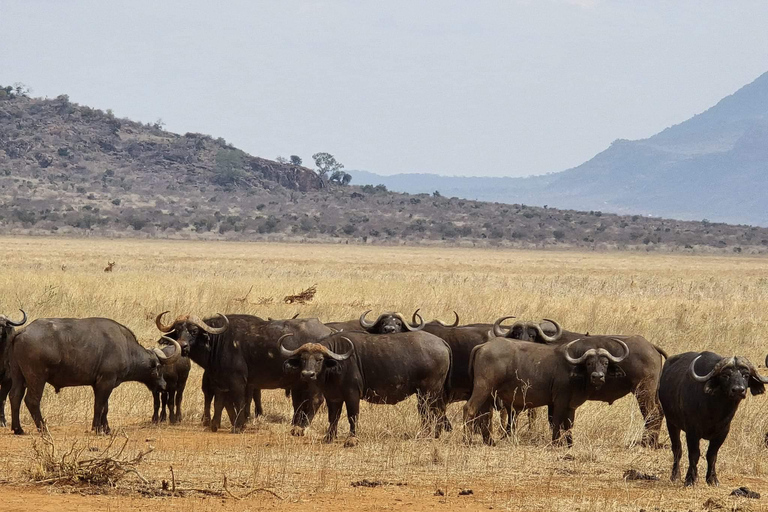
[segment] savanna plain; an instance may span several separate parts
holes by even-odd
[[[584,511],[767,510],[768,496],[755,500],[728,496],[732,489],[743,486],[768,495],[768,456],[763,439],[768,431],[768,397],[750,395],[740,407],[718,461],[720,488],[699,485],[688,489],[669,481],[672,458],[665,426],[662,431],[663,450],[639,447],[643,423],[635,398],[628,396],[612,404],[589,402],[577,410],[572,449],[552,445],[544,413],[531,424],[522,418],[516,435],[488,448],[477,437],[470,446],[463,441],[460,402],[449,406],[449,417],[456,428],[436,441],[421,430],[413,398],[396,406],[364,405],[361,410],[358,447],[343,448],[346,417],[342,416],[339,441],[322,443],[328,419],[323,407],[304,437],[290,436],[291,407],[282,390],[263,392],[265,415],[250,422],[244,434],[212,433],[202,428],[201,370],[194,365],[183,401],[183,422],[178,425],[152,425],[152,395],[141,383],[121,384],[110,399],[110,423],[117,439],[89,433],[93,403],[91,388],[46,389],[42,407],[58,454],[76,448],[95,458],[111,443],[126,443],[124,457],[154,449],[113,487],[32,482],[40,472],[42,439],[22,406],[22,423],[29,435],[15,437],[7,427],[0,435],[0,510],[153,510],[168,507],[196,512],[215,510],[577,510]],[[641,334],[671,354],[709,349],[724,355],[742,354],[758,365],[768,352],[768,261],[764,257],[505,250],[88,239],[1,238],[0,312],[18,320],[22,307],[31,318],[106,316],[131,327],[142,344],[153,347],[160,337],[153,320],[158,313],[209,315],[235,312],[275,318],[317,317],[326,322],[356,318],[365,310],[402,312],[407,318],[418,307],[426,320],[452,321],[454,309],[463,323],[490,322],[505,314],[527,320],[556,319],[567,329],[581,332]],[[308,305],[285,304],[282,299],[316,284],[317,294]],[[659,476],[659,481],[626,481],[623,476],[628,469]],[[108,261],[117,262],[112,272],[103,272]]]

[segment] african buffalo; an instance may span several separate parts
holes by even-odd
[[[132,381],[142,382],[152,391],[157,388],[164,389],[165,385],[159,366],[173,364],[181,355],[181,347],[174,341],[170,341],[177,348],[169,357],[159,348],[148,349],[139,344],[134,334],[126,327],[112,320],[104,318],[44,318],[33,321],[13,339],[11,346],[11,374],[12,382],[11,397],[12,429],[15,434],[24,434],[19,420],[22,397],[39,431],[43,428],[44,422],[40,408],[41,397],[46,383],[52,385],[56,392],[65,387],[76,386],[92,386],[94,393],[94,413],[92,429],[99,433],[109,433],[108,415],[108,400],[113,390],[123,382]]]
[[[632,374],[635,365],[629,358],[631,350],[628,340],[604,337],[592,337],[575,340],[565,345],[545,345],[497,337],[473,350],[470,359],[470,373],[473,377],[473,388],[471,397],[464,406],[464,417],[467,440],[471,434],[470,428],[479,412],[490,415],[494,395],[498,396],[506,406],[511,404],[515,414],[533,407],[548,406],[552,412],[552,441],[560,441],[561,431],[565,431],[565,441],[572,446],[571,428],[574,422],[575,410],[595,393],[617,385],[605,386],[607,375],[625,373]],[[493,444],[488,421],[483,421],[480,426],[484,443]],[[628,362],[622,370],[618,363]]]
[[[414,320],[412,325],[398,312],[387,312],[383,313],[373,322],[367,320],[366,316],[372,310],[368,310],[363,313],[358,320],[352,320],[344,322],[332,322],[325,324],[329,327],[338,331],[360,331],[361,329],[372,334],[390,334],[394,333],[419,331],[424,328],[424,323],[420,316],[416,322],[417,313],[414,313]]]
[[[612,365],[611,370],[607,375],[609,385],[590,391],[588,400],[601,401],[611,403],[629,393],[634,393],[645,422],[645,427],[641,443],[644,446],[659,447],[658,439],[663,417],[658,398],[658,386],[663,360],[667,356],[666,352],[641,336],[605,335],[593,335],[565,330],[555,321],[546,319],[540,324],[529,322],[517,322],[509,328],[504,328],[501,324],[504,320],[515,317],[502,317],[495,321],[492,330],[497,337],[533,342],[541,344],[562,345],[580,338],[593,343],[600,341],[606,349],[613,345],[612,339],[620,339],[630,347],[630,355],[620,366]],[[550,410],[550,423],[553,415]]]
[[[26,313],[22,310],[20,310],[24,318],[19,322],[15,322],[3,315],[0,315],[0,426],[6,427],[5,406],[5,402],[11,387],[11,383],[9,353],[12,340],[16,333],[15,327],[19,327],[26,323],[27,317]]]
[[[292,434],[301,436],[323,400],[316,387],[303,382],[298,377],[285,374],[277,340],[284,334],[292,332],[300,341],[311,343],[334,332],[314,318],[268,321],[255,316],[238,314],[202,319],[187,315],[178,317],[171,325],[162,324],[163,313],[155,319],[159,330],[178,340],[183,349],[188,347],[191,359],[205,369],[203,385],[215,395],[214,413],[209,426],[215,432],[220,426],[222,409],[226,407],[234,433],[242,430],[248,417],[248,408],[251,397],[260,395],[260,389],[290,389],[294,410]]]
[[[329,420],[329,428],[325,437],[327,443],[335,439],[342,406],[346,404],[350,433],[345,446],[357,445],[356,430],[360,399],[377,404],[395,404],[414,394],[417,395],[420,414],[425,428],[432,417],[436,420],[435,435],[439,436],[446,419],[445,415],[446,399],[450,387],[451,352],[445,341],[429,333],[417,332],[375,335],[364,332],[344,332],[331,335],[316,343],[299,343],[298,349],[288,350],[283,345],[283,341],[292,335],[287,334],[280,338],[280,349],[285,361],[285,372],[290,375],[300,375],[302,380],[317,384],[327,401]]]
[[[183,355],[174,363],[161,366],[160,371],[165,382],[165,390],[155,389],[153,392],[153,412],[152,422],[155,423],[166,421],[166,407],[168,410],[168,418],[171,424],[179,423],[182,419],[181,407],[183,395],[190,370],[191,370],[191,363],[189,358]],[[165,346],[162,349],[168,358],[174,353],[175,346]]]
[[[760,376],[753,365],[744,357],[723,357],[711,352],[687,352],[670,358],[664,363],[659,390],[659,395],[669,431],[673,457],[671,480],[680,479],[680,461],[682,454],[680,431],[686,431],[689,465],[684,484],[688,487],[696,482],[698,474],[697,466],[700,455],[699,443],[702,438],[710,441],[706,456],[707,462],[706,482],[710,485],[719,485],[715,467],[718,453],[729,432],[731,422],[741,401],[746,397],[748,387],[753,395],[764,393],[768,378]]]

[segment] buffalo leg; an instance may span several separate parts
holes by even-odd
[[[680,437],[681,429],[671,423],[668,418],[667,424],[673,455],[673,465],[670,480],[675,481],[680,478],[680,462],[682,455],[682,446]]]
[[[160,399],[160,392],[156,391],[153,391],[153,410],[152,423],[158,423],[159,419]]]
[[[491,395],[491,391],[485,383],[476,381],[470,398],[465,404],[463,408],[464,432],[464,439],[466,443],[470,443],[475,430],[478,414],[487,410],[492,410],[493,402]],[[491,428],[482,429],[484,442],[487,444],[494,444],[489,432],[485,432]]]
[[[338,424],[344,402],[342,401],[334,402],[328,401],[327,406],[328,410],[329,426],[323,442],[329,443],[333,442],[337,435]]]
[[[166,410],[168,407],[169,397],[169,393],[164,390],[161,394],[161,402],[162,400],[161,411],[159,421],[161,422],[165,422],[167,418]]]
[[[572,447],[572,436],[570,435],[574,414],[574,410],[566,405],[555,405],[553,409],[552,432],[552,441],[555,445],[565,441],[568,447]]]
[[[706,456],[707,462],[707,468],[706,481],[708,485],[715,486],[719,486],[719,481],[716,472],[716,464],[718,452],[723,443],[727,437],[728,431],[710,440]]]
[[[14,434],[23,436],[24,432],[20,424],[20,411],[21,403],[24,397],[26,389],[26,382],[20,370],[21,369],[14,365],[12,367],[12,385],[10,394],[12,425],[12,430]]]
[[[8,378],[4,378],[0,387],[0,426],[4,427],[8,424],[6,422],[5,409],[5,404],[9,393],[12,386],[12,381]]]
[[[174,399],[175,407],[175,415],[171,415],[170,422],[173,424],[180,423],[182,420],[182,415],[181,408],[183,393],[183,389],[178,389],[175,393],[175,401]]]
[[[345,403],[347,411],[349,426],[349,435],[343,446],[347,447],[357,446],[357,438],[356,433],[357,427],[357,423],[359,416],[360,398],[357,396],[352,396],[345,399]]]
[[[304,429],[308,427],[312,420],[317,410],[322,404],[322,394],[313,392],[305,386],[298,386],[290,390],[294,414],[293,413],[291,434],[295,436],[302,436],[304,433]]]
[[[45,383],[45,381],[36,380],[27,383],[27,391],[24,400],[26,406],[35,423],[36,427],[39,431],[42,431],[44,426],[44,421],[41,410],[40,405]]]
[[[209,423],[211,432],[217,432],[221,424],[221,417],[225,402],[224,397],[221,393],[216,393],[213,398],[213,410],[214,408],[213,416]]]
[[[663,419],[663,414],[660,403],[657,396],[657,389],[651,389],[647,387],[643,387],[638,389],[635,394],[642,414],[645,422],[641,445],[645,447],[656,448],[661,448],[658,440]]]
[[[94,387],[94,415],[92,425],[92,429],[98,434],[103,433],[109,435],[110,431],[107,419],[108,407],[108,401],[113,387],[101,384]]]
[[[255,413],[255,417],[262,416],[264,413],[262,404],[261,393],[261,389],[256,388],[253,392],[252,398],[254,403]]]
[[[690,434],[686,433],[686,439],[688,451],[689,466],[685,480],[685,486],[690,486],[694,484],[698,477],[698,463],[700,456],[700,439]]]
[[[209,426],[211,423],[211,404],[214,398],[214,394],[212,390],[212,386],[210,382],[210,377],[207,372],[204,372],[202,380],[202,389],[204,396],[204,410],[202,420],[202,426]]]

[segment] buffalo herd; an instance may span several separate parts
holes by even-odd
[[[324,440],[333,442],[344,406],[350,429],[344,446],[355,446],[360,400],[378,404],[396,404],[415,394],[423,429],[433,431],[435,437],[453,428],[446,415],[447,403],[464,401],[463,426],[466,443],[478,432],[486,444],[494,444],[491,425],[494,409],[506,412],[505,434],[511,434],[519,414],[546,405],[553,442],[571,446],[576,409],[587,400],[611,402],[631,393],[635,396],[645,423],[642,446],[659,447],[659,432],[666,417],[674,460],[671,479],[679,479],[682,451],[680,432],[685,430],[689,462],[685,485],[696,483],[700,439],[708,440],[706,482],[717,486],[716,459],[737,409],[747,393],[762,394],[768,381],[745,357],[690,352],[669,357],[664,350],[638,335],[576,333],[564,329],[555,321],[504,323],[515,317],[503,316],[494,322],[460,325],[457,313],[453,323],[425,322],[417,309],[409,321],[399,312],[386,312],[373,319],[366,310],[357,320],[323,323],[316,318],[266,319],[244,314],[219,314],[204,318],[187,313],[167,322],[165,311],[154,321],[160,333],[158,347],[144,348],[128,327],[106,318],[39,318],[26,325],[27,315],[17,322],[0,314],[0,423],[5,427],[4,402],[10,393],[12,431],[21,435],[20,410],[22,398],[38,430],[45,426],[40,404],[46,382],[56,391],[69,386],[92,386],[94,393],[93,431],[109,434],[108,403],[112,390],[126,380],[145,383],[154,396],[153,422],[181,422],[183,395],[192,361],[203,368],[204,424],[214,431],[220,429],[222,412],[226,410],[233,432],[243,431],[250,417],[262,414],[261,389],[283,389],[293,402],[292,435],[302,436],[324,402],[330,423]]]

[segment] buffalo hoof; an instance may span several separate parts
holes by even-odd
[[[154,424],[158,424],[159,421],[157,417],[153,417],[151,421]]]
[[[344,447],[347,448],[356,447],[358,444],[358,438],[355,436],[350,436],[345,440],[344,445]]]
[[[717,487],[718,485],[719,487],[719,481],[716,475],[712,475],[714,476],[707,477],[706,481],[708,485]]]
[[[13,430],[13,434],[16,435],[25,435],[25,434],[24,430],[20,427],[18,428],[14,428]]]
[[[292,436],[300,437],[304,436],[305,432],[305,427],[293,426],[290,432]]]
[[[325,435],[323,439],[323,442],[327,444],[333,443],[334,439],[334,436]]]
[[[214,425],[210,425],[210,431],[215,433],[216,432],[218,431],[218,426]]]
[[[210,425],[211,421],[212,420],[208,417],[203,417],[201,422],[203,427],[204,426],[206,427]]]

